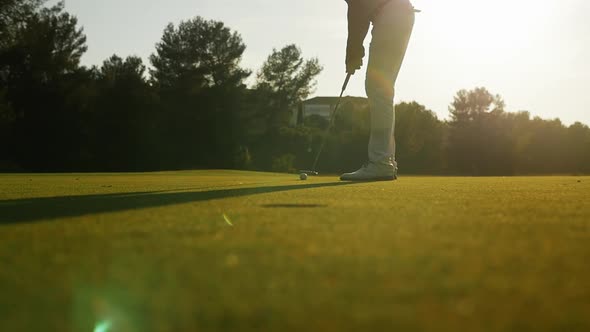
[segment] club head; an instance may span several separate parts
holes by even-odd
[[[320,174],[316,171],[306,170],[300,170],[299,173],[300,174],[304,173],[310,176],[317,176]]]

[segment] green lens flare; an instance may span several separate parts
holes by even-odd
[[[222,215],[222,216],[225,221],[228,225],[233,227],[234,226],[230,218],[225,214]]]
[[[108,332],[111,326],[112,325],[110,321],[104,321],[97,324],[94,329],[94,332]]]

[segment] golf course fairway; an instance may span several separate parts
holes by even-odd
[[[401,177],[398,182],[340,183],[335,176],[313,177],[301,182],[297,175],[229,171],[188,171],[184,172],[97,174],[0,174],[0,331],[469,331],[590,331],[590,177]]]

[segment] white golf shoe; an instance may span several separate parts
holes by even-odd
[[[389,164],[380,164],[369,162],[356,171],[351,173],[345,173],[339,178],[343,181],[392,181],[397,179],[397,167],[393,165]]]

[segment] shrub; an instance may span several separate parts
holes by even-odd
[[[278,157],[273,158],[272,163],[272,172],[292,173],[296,172],[296,169],[294,168],[295,156],[291,154],[285,154]]]

